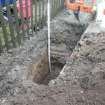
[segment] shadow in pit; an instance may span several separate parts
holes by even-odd
[[[46,77],[42,82],[41,84],[48,85],[48,84],[51,80],[56,79],[59,75],[65,64],[61,63],[60,61],[55,58],[51,57],[51,69],[52,69],[50,73],[49,71],[49,73]]]

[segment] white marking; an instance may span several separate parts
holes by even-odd
[[[50,39],[50,0],[48,0],[48,4],[47,7],[48,5],[47,10],[48,8],[47,12],[48,22],[47,21],[48,27],[48,55],[49,67],[50,73],[51,71],[51,59],[50,46],[51,46],[50,43],[51,42]]]

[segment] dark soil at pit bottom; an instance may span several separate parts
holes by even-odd
[[[64,64],[57,62],[55,64],[51,64],[51,72],[49,72],[47,76],[45,78],[41,83],[47,85],[48,85],[49,81],[50,81],[57,78],[61,71],[64,66]]]

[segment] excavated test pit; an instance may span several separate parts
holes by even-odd
[[[69,28],[61,32],[55,32],[54,31],[53,36],[55,35],[55,37],[52,37],[51,40],[51,61],[52,69],[51,73],[49,73],[42,83],[43,84],[48,85],[50,81],[57,78],[62,70],[64,66],[65,65],[68,58],[72,54],[73,50],[77,44],[78,41],[80,40],[81,36],[85,30],[87,26],[86,25],[76,24],[70,24],[65,22],[65,26],[66,24]],[[72,29],[69,29],[70,28]]]
[[[62,69],[66,63],[67,59],[71,55],[73,50],[77,44],[78,41],[80,40],[81,36],[86,28],[88,26],[84,25],[83,25],[75,23],[70,23],[64,22],[63,24],[67,27],[63,27],[66,29],[62,30],[56,29],[56,31],[53,27],[51,34],[51,60],[52,70],[53,71],[49,72],[48,65],[48,60],[47,51],[46,51],[40,56],[41,60],[40,59],[37,63],[33,63],[31,68],[32,74],[31,73],[32,77],[32,80],[37,83],[40,84],[48,85],[51,80],[56,79],[59,75]]]

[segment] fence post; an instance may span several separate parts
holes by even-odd
[[[2,40],[1,39],[2,39],[0,35],[0,54],[1,53],[3,49],[2,46],[3,48],[2,44]]]
[[[45,15],[44,17],[45,13],[44,15],[45,10],[44,6],[45,8],[45,4],[44,0],[43,0],[42,5],[42,28],[44,25],[44,19]]]
[[[47,8],[45,10],[45,18],[44,19],[46,25],[47,22]],[[46,4],[48,0],[45,0],[45,5],[46,3],[45,7],[47,7],[47,5],[48,4]]]
[[[6,2],[7,12],[7,14],[9,26],[10,35],[13,46],[14,47],[18,46],[17,45],[17,42],[16,37],[14,32],[13,23],[11,17],[12,17],[10,11],[10,9],[9,2]]]
[[[64,1],[66,0],[61,0],[61,8],[65,7],[64,6]]]
[[[29,7],[31,4],[30,4],[30,0],[29,0],[29,3],[28,0],[24,0],[25,1],[25,11],[26,11],[26,18],[24,20],[25,21],[25,25],[26,25],[26,31],[27,31],[27,35],[29,40],[30,39],[30,36],[29,36],[29,20],[28,20],[29,19],[29,16],[28,15],[29,15],[29,12],[31,12],[31,11],[29,11],[29,8],[31,8],[31,7]],[[22,3],[22,7],[23,7],[23,3]],[[24,28],[24,25],[23,25]],[[24,8],[23,8],[24,9]],[[24,11],[24,10],[23,11]]]
[[[35,15],[35,32],[37,32],[37,27],[38,23],[37,25],[38,20],[38,16],[37,7],[37,0],[35,0],[35,7],[34,8],[35,12],[34,17]]]
[[[34,30],[33,21],[33,2],[34,4],[33,0],[31,0],[31,25],[32,35],[33,37],[33,28]]]
[[[22,40],[21,41],[21,37],[22,33],[21,35],[20,31],[18,18],[18,15],[16,5],[16,0],[13,0],[13,5],[14,15],[16,23],[16,29],[15,29],[17,33],[17,37],[16,35],[18,42],[19,46],[20,45]]]
[[[0,15],[1,25],[3,33],[3,37],[5,45],[8,51],[9,48],[9,43],[7,35],[8,35],[7,31],[4,20],[3,16],[2,11],[0,11]],[[0,5],[0,10],[2,10],[2,7]]]
[[[22,0],[18,0],[18,3],[20,4],[18,4],[20,11],[19,15],[21,16],[19,17],[21,22],[20,23],[21,28],[22,27],[22,32],[23,36],[22,34],[23,38],[23,41],[25,39],[25,35],[24,26],[23,28],[24,22],[23,11],[22,4]],[[22,26],[21,26],[21,25],[22,25]]]

